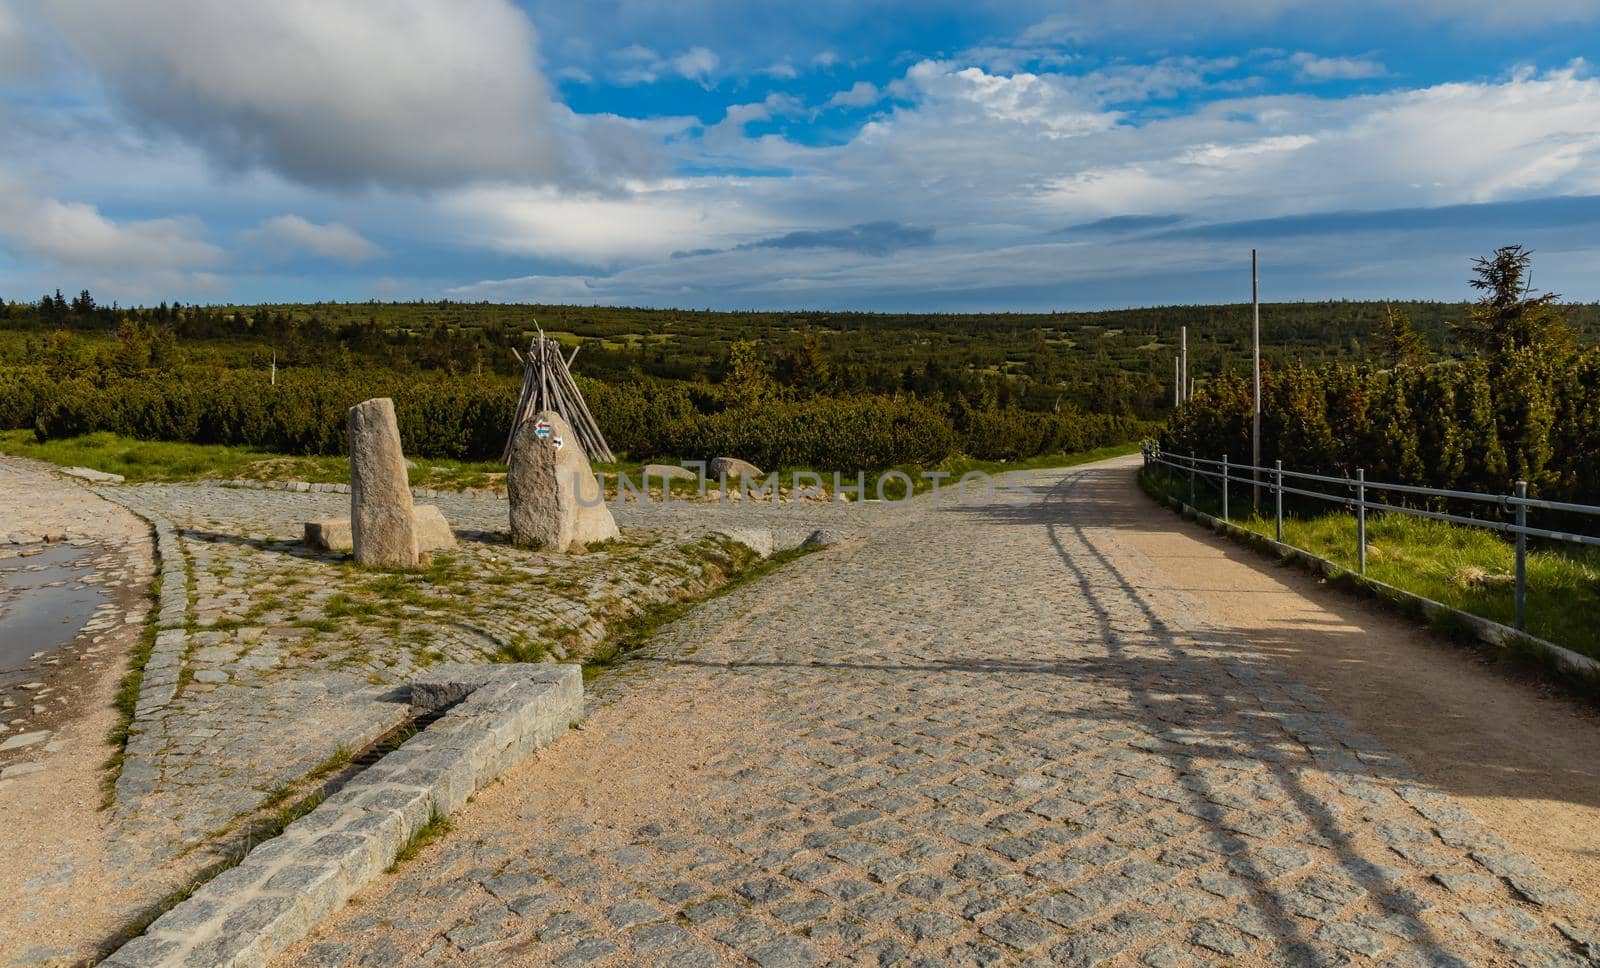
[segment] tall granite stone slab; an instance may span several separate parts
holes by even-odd
[[[360,403],[348,411],[348,439],[351,469],[351,522],[354,559],[361,565],[408,568],[418,566],[419,556],[413,519],[413,503],[393,403],[390,398],[376,398]]]
[[[570,507],[564,508],[559,501],[556,474],[555,448],[536,433],[534,421],[529,420],[520,425],[514,435],[508,464],[507,491],[512,542],[516,545],[562,551],[571,543],[575,518]]]
[[[520,426],[513,438],[507,483],[513,543],[560,552],[618,537],[620,533],[587,458],[569,424],[557,413],[544,410]]]

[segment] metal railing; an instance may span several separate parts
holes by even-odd
[[[1600,537],[1529,526],[1526,518],[1530,509],[1600,517],[1600,506],[1533,499],[1528,497],[1526,481],[1515,482],[1513,495],[1500,495],[1368,481],[1362,468],[1351,478],[1288,470],[1277,460],[1271,468],[1232,463],[1227,456],[1214,460],[1163,451],[1148,443],[1142,451],[1146,467],[1161,466],[1187,474],[1190,506],[1194,507],[1197,477],[1218,481],[1222,497],[1222,519],[1230,523],[1230,488],[1240,485],[1269,488],[1273,495],[1276,541],[1283,542],[1283,495],[1290,494],[1324,501],[1352,509],[1357,517],[1357,571],[1365,576],[1367,561],[1367,515],[1369,510],[1403,514],[1488,530],[1513,536],[1515,545],[1514,606],[1516,629],[1525,630],[1527,541],[1529,537],[1599,547]],[[1511,523],[1369,499],[1370,492],[1391,493],[1489,505],[1514,515]],[[1348,494],[1331,493],[1294,485],[1303,482],[1346,488]]]

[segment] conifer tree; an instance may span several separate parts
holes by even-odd
[[[1372,351],[1379,364],[1387,368],[1419,366],[1427,361],[1428,350],[1425,338],[1414,329],[1409,314],[1385,304],[1384,313],[1372,336]]]
[[[1558,353],[1572,348],[1573,335],[1558,304],[1561,295],[1549,292],[1535,294],[1532,287],[1531,252],[1518,245],[1499,247],[1491,257],[1475,259],[1471,286],[1483,294],[1479,301],[1469,309],[1469,321],[1456,327],[1457,336],[1468,346],[1488,353],[1493,361],[1515,350],[1533,349]]]

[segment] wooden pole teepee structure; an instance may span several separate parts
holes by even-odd
[[[548,410],[557,413],[571,426],[584,453],[591,459],[608,462],[615,459],[570,372],[570,366],[579,349],[574,349],[572,355],[564,358],[558,341],[546,338],[540,327],[525,358],[513,348],[512,352],[523,365],[524,378],[511,429],[502,456],[502,463],[509,461],[512,440],[519,426],[539,412]]]

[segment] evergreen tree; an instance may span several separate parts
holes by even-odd
[[[1398,310],[1386,304],[1381,318],[1372,338],[1372,354],[1383,367],[1392,368],[1423,365],[1428,355],[1426,339],[1414,329],[1409,315],[1403,310]]]
[[[731,345],[726,375],[723,384],[728,403],[737,407],[749,407],[758,404],[771,395],[772,385],[764,365],[757,354],[755,343],[748,340],[736,340]]]
[[[1459,367],[1437,367],[1418,371],[1416,377],[1409,382],[1408,402],[1415,419],[1417,438],[1417,451],[1426,464],[1430,485],[1446,488],[1454,488],[1466,469],[1463,439],[1471,429],[1464,432],[1457,420],[1456,393],[1456,377]]]
[[[1574,338],[1558,305],[1559,294],[1549,292],[1533,294],[1531,277],[1531,253],[1519,245],[1499,247],[1491,257],[1475,259],[1471,286],[1484,294],[1470,309],[1468,322],[1455,327],[1458,337],[1469,347],[1487,352],[1495,359],[1516,350],[1531,349],[1554,352],[1570,349]]]
[[[1493,383],[1496,425],[1500,443],[1504,447],[1507,469],[1512,480],[1524,480],[1537,490],[1547,483],[1546,470],[1553,455],[1551,435],[1555,419],[1555,406],[1548,373],[1551,358],[1539,349],[1525,346],[1503,354]]]
[[[804,393],[815,394],[825,391],[832,379],[831,367],[821,340],[817,333],[808,326],[802,330],[799,343],[786,359],[789,386]]]
[[[1428,481],[1418,451],[1416,424],[1406,398],[1407,369],[1388,374],[1378,379],[1372,398],[1367,442],[1359,459],[1367,469],[1367,478],[1401,484],[1424,484]]]
[[[1488,368],[1481,358],[1473,357],[1456,366],[1456,423],[1464,430],[1461,438],[1463,467],[1462,474],[1453,487],[1466,490],[1500,490],[1507,481],[1505,452],[1499,437]]]

